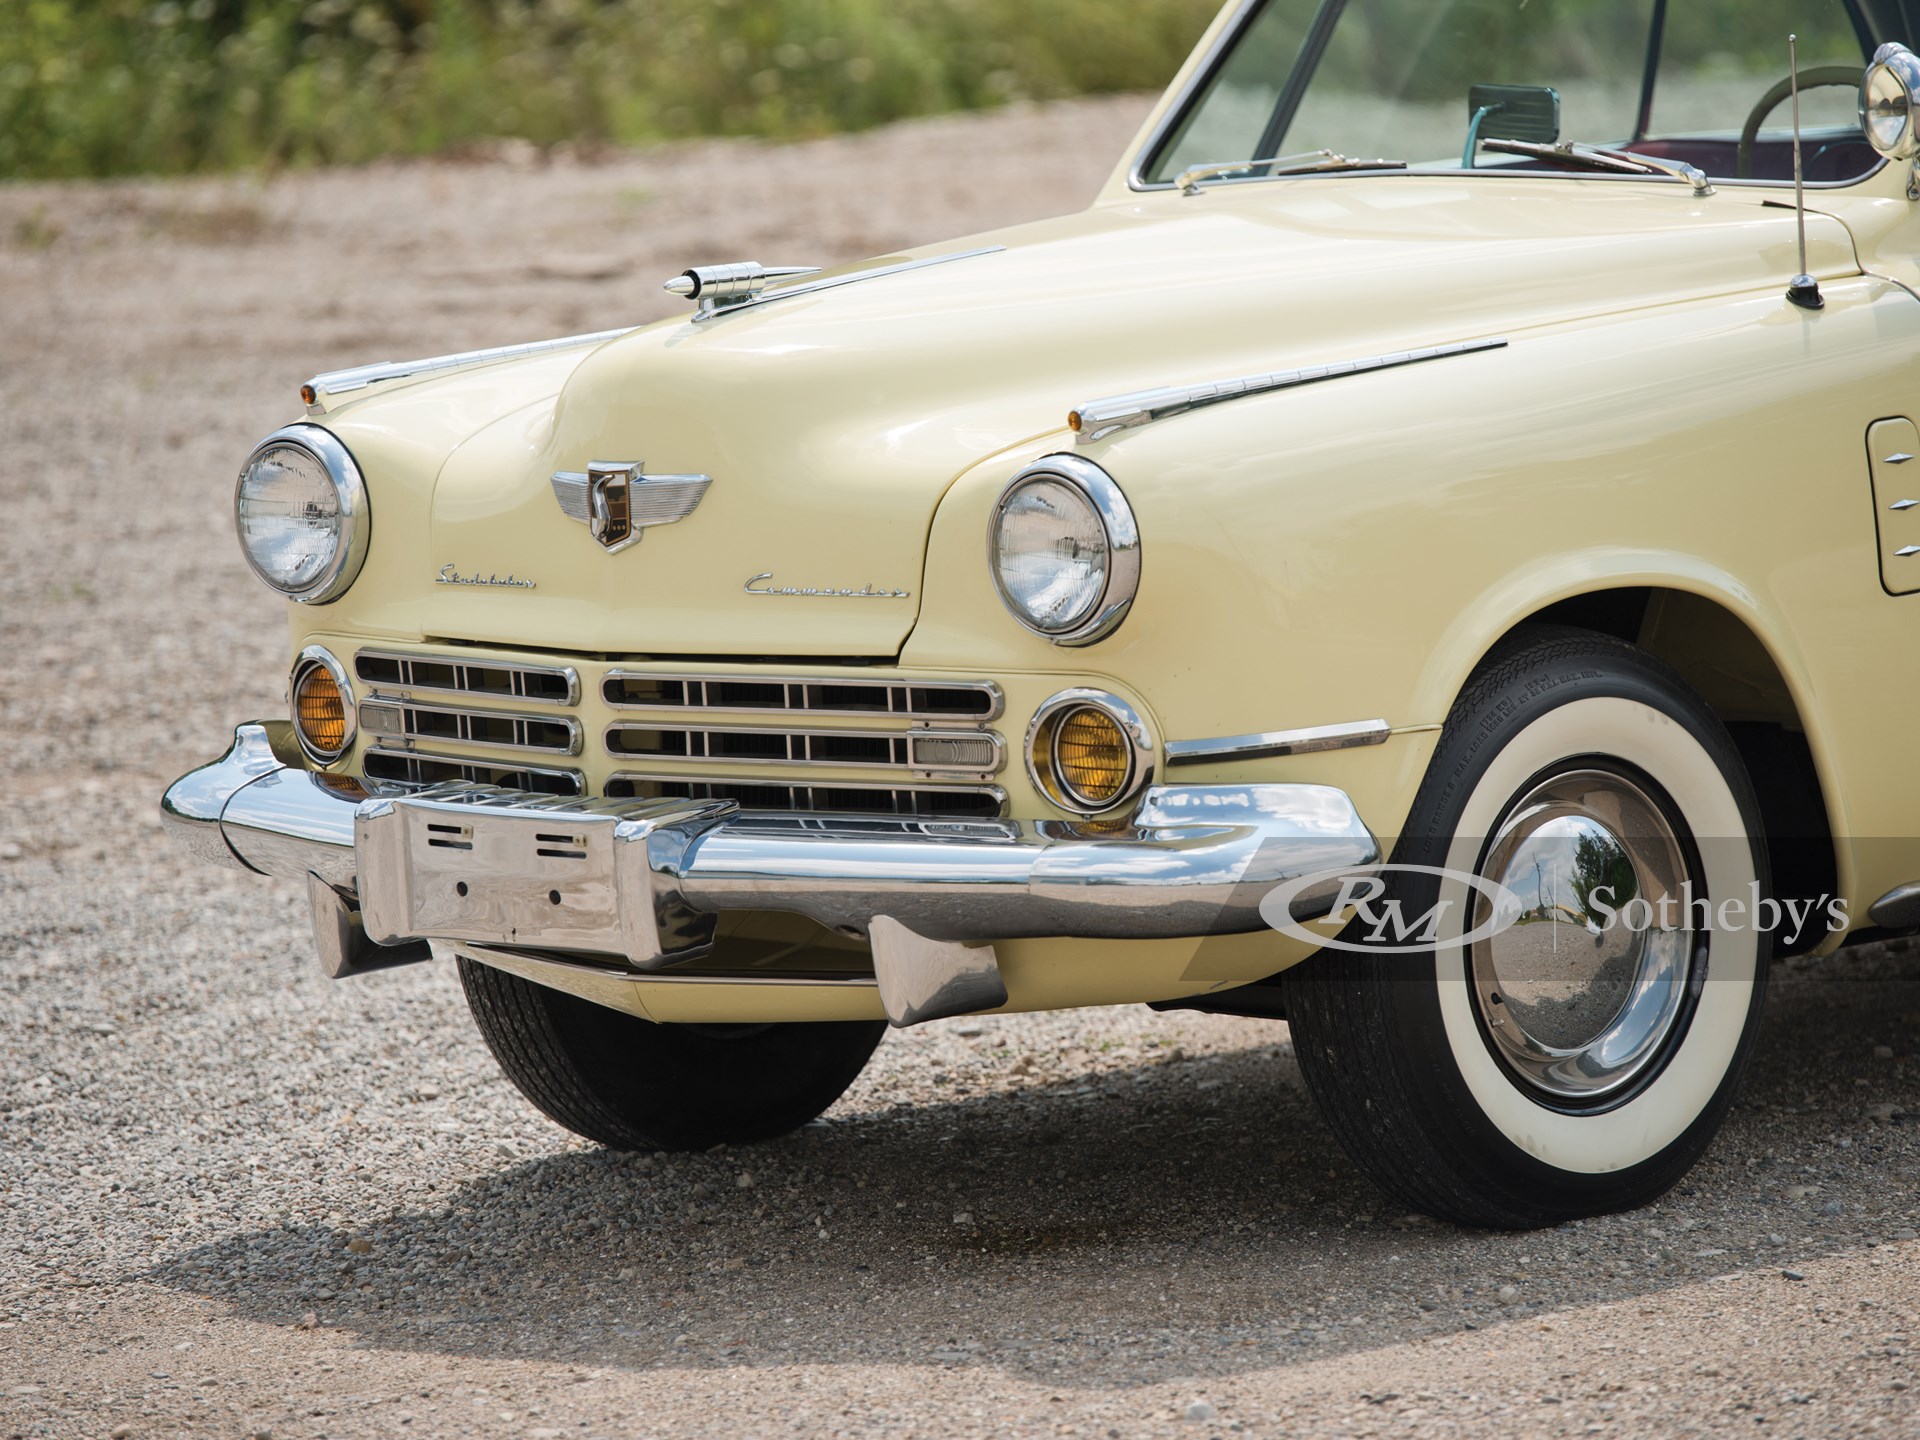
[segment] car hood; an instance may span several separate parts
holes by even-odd
[[[1749,191],[1694,197],[1683,186],[1595,181],[1397,176],[1223,186],[1191,198],[1157,195],[919,252],[928,256],[993,245],[990,253],[766,303],[700,323],[681,318],[633,332],[563,364],[550,357],[528,367],[530,394],[452,449],[439,472],[409,613],[424,635],[617,654],[892,657],[915,623],[926,539],[934,510],[958,474],[1003,451],[1063,443],[1067,410],[1104,394],[1341,361],[1527,330],[1594,315],[1779,284],[1797,269],[1792,213]],[[609,554],[556,501],[549,476],[596,461],[643,462],[648,473],[704,473],[713,482],[691,514]],[[1809,269],[1825,278],[1857,271],[1846,228],[1816,214],[1809,217]],[[378,400],[344,411],[339,427],[381,424]],[[460,387],[459,376],[406,391],[415,415],[438,386]],[[511,586],[445,585],[446,576],[533,582]]]

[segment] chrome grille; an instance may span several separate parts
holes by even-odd
[[[1005,708],[1000,687],[984,680],[934,684],[888,678],[622,671],[606,672],[599,693],[611,709],[651,711],[606,726],[602,762],[620,767],[599,789],[609,798],[721,799],[759,810],[961,818],[998,816],[1005,811],[1005,792],[990,782],[1006,763],[1004,741],[987,724]],[[370,788],[395,791],[456,779],[564,797],[589,793],[585,771],[536,759],[583,754],[579,672],[575,667],[375,649],[357,651],[353,670],[367,688],[358,713],[367,743],[362,770]],[[805,779],[752,773],[776,766],[805,767]]]
[[[363,758],[363,775],[376,786],[417,787],[446,781],[459,780],[553,795],[576,796],[585,794],[584,778],[578,770],[460,760],[408,751],[389,750],[376,747],[366,751]]]
[[[715,760],[735,764],[771,764],[865,768],[890,767],[925,777],[940,774],[984,777],[998,772],[1002,759],[1001,739],[991,731],[874,731],[733,727],[682,727],[623,721],[607,728],[606,745],[615,756],[645,756],[657,759]]]
[[[988,722],[1001,714],[1003,700],[998,687],[989,682],[926,683],[854,678],[805,678],[646,673],[616,670],[604,677],[602,696],[612,708],[687,709],[715,712],[793,715],[869,715],[921,721]]]
[[[359,725],[369,736],[401,742],[411,749],[418,742],[452,742],[498,748],[540,751],[564,755],[577,755],[582,747],[580,723],[569,715],[531,715],[489,710],[468,710],[390,700],[377,695],[359,705]]]
[[[912,816],[998,816],[1004,811],[1006,794],[997,787],[901,787],[853,783],[731,782],[620,772],[609,779],[605,792],[608,797],[708,799],[733,800],[744,809]]]
[[[486,696],[568,706],[579,703],[580,686],[577,672],[571,666],[545,666],[503,661],[467,661],[451,656],[430,656],[362,649],[355,656],[356,677],[375,687],[396,690]]]

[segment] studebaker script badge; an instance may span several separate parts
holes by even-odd
[[[752,595],[839,598],[905,599],[912,593],[908,590],[867,584],[859,588],[847,588],[759,584],[773,579],[775,572],[761,572],[749,578],[743,587],[745,593]]]
[[[686,517],[698,506],[712,482],[705,474],[644,476],[644,462],[594,462],[583,472],[557,472],[550,478],[554,494],[564,514],[587,524],[594,539],[611,553],[639,542],[646,527],[674,523]]]
[[[456,564],[450,563],[441,567],[435,580],[435,584],[492,588],[517,588],[530,590],[536,588],[535,580],[518,578],[510,572],[505,578],[492,571],[484,577],[477,574],[465,575],[458,572]]]

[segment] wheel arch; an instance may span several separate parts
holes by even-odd
[[[1651,565],[1642,563],[1578,577],[1563,558],[1535,586],[1512,580],[1478,613],[1451,627],[1460,641],[1470,625],[1483,640],[1439,647],[1430,681],[1446,686],[1422,711],[1443,714],[1483,661],[1510,645],[1522,627],[1551,623],[1611,635],[1637,645],[1672,667],[1699,693],[1736,740],[1759,799],[1770,849],[1775,857],[1775,890],[1784,896],[1852,895],[1854,882],[1841,787],[1818,711],[1791,641],[1748,586],[1698,563]]]

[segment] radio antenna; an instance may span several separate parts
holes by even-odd
[[[1802,308],[1814,310],[1824,308],[1824,300],[1817,281],[1808,273],[1802,158],[1800,108],[1797,75],[1797,35],[1789,35],[1790,82],[1792,101],[1793,145],[1793,166],[1798,247],[1798,273],[1791,279],[1787,292],[1787,300]]]

